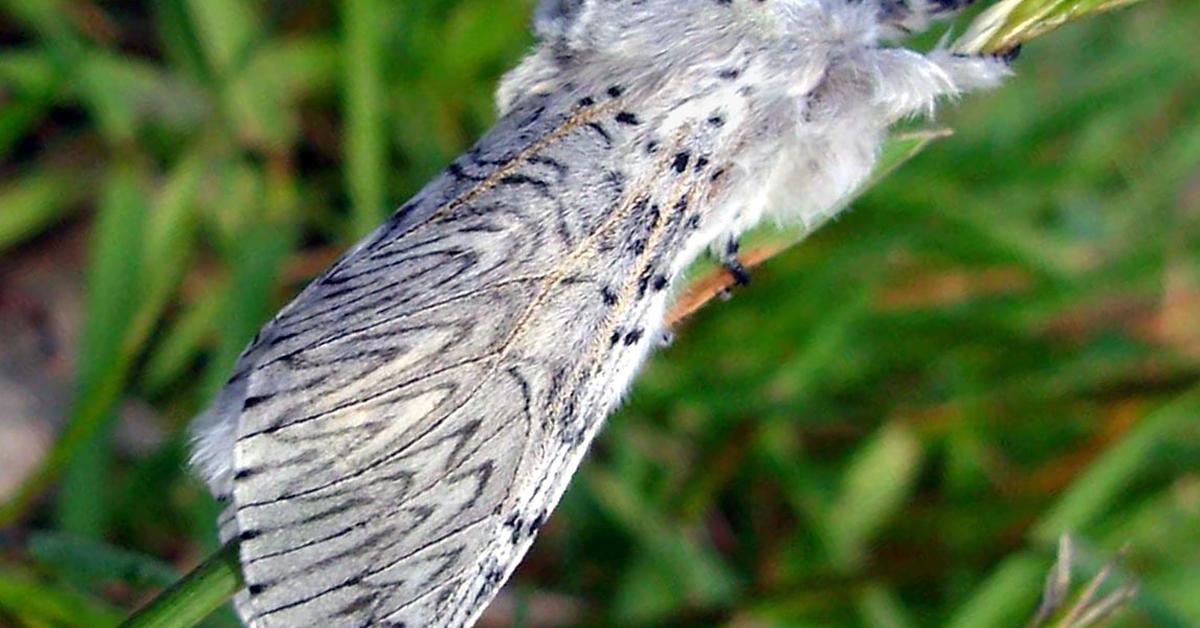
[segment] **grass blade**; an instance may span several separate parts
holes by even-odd
[[[123,623],[121,628],[182,628],[194,626],[230,599],[244,584],[241,576],[237,545],[232,543],[227,545]]]
[[[1075,481],[1033,528],[1030,536],[1040,543],[1049,543],[1062,534],[1086,530],[1149,469],[1161,463],[1162,459],[1158,452],[1169,447],[1174,442],[1184,442],[1197,437],[1197,418],[1200,414],[1200,388],[1178,398],[1173,402],[1141,420],[1139,425],[1116,446],[1091,465],[1084,475]]]
[[[59,573],[86,583],[119,582],[140,588],[168,586],[180,576],[172,566],[150,556],[114,547],[105,543],[93,541],[55,532],[40,532],[32,535],[28,542],[29,553],[38,561],[49,566]]]
[[[142,300],[142,246],[146,208],[140,185],[134,172],[122,168],[115,173],[106,190],[94,230],[87,288],[86,320],[79,354],[78,397],[67,429],[87,432],[83,440],[62,442],[77,443],[78,447],[60,454],[68,463],[58,501],[58,518],[63,529],[82,536],[97,537],[102,533],[108,504],[106,485],[109,445],[108,431],[133,355],[125,348],[125,338]]]
[[[383,46],[384,25],[388,22],[389,9],[377,0],[343,0],[342,16],[346,42],[344,95],[346,128],[346,175],[351,203],[353,237],[362,237],[382,221],[385,209],[385,197],[387,133],[384,127]]]
[[[68,214],[73,202],[85,191],[78,178],[54,172],[41,171],[10,181],[0,189],[0,251],[34,237]]]
[[[119,611],[88,596],[43,584],[25,574],[0,571],[0,617],[12,616],[29,625],[66,626],[113,626],[120,621]]]

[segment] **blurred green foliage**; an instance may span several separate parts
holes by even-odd
[[[860,199],[849,214],[759,270],[754,285],[686,322],[676,343],[655,357],[488,620],[497,624],[1010,626],[1031,617],[1059,533],[1076,532],[1086,572],[1127,542],[1126,574],[1142,584],[1122,626],[1200,626],[1200,43],[1200,5],[1191,0],[1161,0],[1070,27],[1028,46],[1009,85],[946,110],[939,122],[957,129]],[[222,384],[240,348],[266,319],[343,248],[375,224],[488,127],[495,79],[528,48],[528,3],[515,0],[346,0],[341,3],[229,0],[100,3],[90,0],[0,0],[0,274],[16,291],[25,260],[48,248],[79,247],[82,301],[62,436],[0,508],[0,625],[108,625],[215,547],[215,505],[186,471],[185,423]],[[132,399],[151,407],[149,444],[121,436]]]

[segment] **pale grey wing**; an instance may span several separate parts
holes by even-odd
[[[708,175],[678,168],[680,198],[652,199],[627,173],[639,166],[617,150],[636,125],[597,97],[566,108],[535,97],[518,109],[395,217],[315,282],[266,327],[244,362],[245,396],[237,432],[233,499],[250,602],[240,608],[254,625],[460,625],[472,621],[507,578],[555,503],[604,415],[617,397],[611,380],[628,376],[647,348],[640,321],[659,303],[665,279],[657,275],[694,221],[686,221],[688,182]]]

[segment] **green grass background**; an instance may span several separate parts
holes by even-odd
[[[1200,2],[1156,0],[1069,27],[1026,46],[1014,79],[1001,90],[945,108],[937,123],[956,129],[862,197],[848,214],[757,271],[754,284],[684,323],[676,343],[653,358],[623,410],[613,417],[559,508],[491,614],[487,624],[818,626],[1013,626],[1031,617],[1059,533],[1076,533],[1084,576],[1128,543],[1121,574],[1141,583],[1119,626],[1200,626],[1200,196]],[[64,347],[59,411],[40,418],[63,436],[0,505],[0,626],[110,625],[215,548],[215,505],[185,469],[185,424],[223,382],[240,348],[264,321],[340,250],[380,221],[489,126],[494,82],[532,43],[525,29],[530,3],[517,0],[347,0],[342,3],[234,0],[0,0],[0,279],[0,312],[14,307],[32,257],[61,254],[78,287],[75,305],[80,323]],[[0,360],[12,359],[21,343],[0,339]]]

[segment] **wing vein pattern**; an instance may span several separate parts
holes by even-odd
[[[254,625],[459,625],[469,622],[506,579],[557,501],[623,383],[653,342],[644,329],[650,317],[661,316],[666,284],[684,240],[700,228],[694,206],[715,178],[706,163],[683,169],[675,152],[689,139],[686,129],[635,165],[613,147],[633,136],[629,113],[619,113],[620,94],[584,98],[566,108],[551,95],[530,97],[501,120],[495,129],[279,313],[244,353],[231,383],[242,386],[229,535],[238,535],[248,587],[238,607]],[[653,182],[673,176],[665,195]],[[511,137],[523,138],[525,148],[513,150]]]

